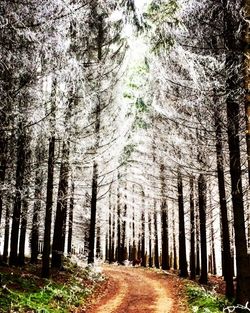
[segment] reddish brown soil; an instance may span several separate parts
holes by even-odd
[[[104,272],[108,278],[107,282],[103,286],[99,291],[89,308],[80,312],[95,313],[177,313],[188,313],[185,298],[183,295],[181,281],[174,275],[170,275],[165,273],[139,267],[135,268],[119,266],[104,266]]]

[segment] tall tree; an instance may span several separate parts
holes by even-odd
[[[203,284],[207,284],[208,280],[207,259],[207,249],[206,228],[206,183],[205,178],[203,174],[200,174],[199,178],[198,179],[198,186],[199,206],[200,227],[200,232],[201,260],[201,275],[199,279],[199,282]]]
[[[16,190],[15,194],[13,211],[12,224],[11,233],[10,252],[10,256],[9,261],[10,265],[18,265],[18,260],[17,256],[18,250],[18,244],[19,230],[21,213],[23,185],[26,159],[25,152],[26,135],[25,133],[24,124],[21,120],[18,125],[17,142],[17,150],[16,173],[16,184],[15,186]]]
[[[48,166],[47,189],[46,207],[45,218],[44,239],[44,243],[42,259],[42,277],[48,278],[50,274],[50,262],[51,230],[52,213],[53,199],[53,191],[54,173],[54,169],[55,155],[54,157],[55,149],[55,138],[56,137],[52,136],[49,143],[49,151]]]
[[[194,197],[194,179],[192,175],[190,178],[190,279],[194,279],[196,278],[195,259],[195,216]]]
[[[241,40],[237,36],[237,32],[239,25],[239,15],[235,15],[232,9],[232,0],[223,0],[224,26],[224,33],[225,47],[227,48],[226,61],[225,67],[227,72],[226,87],[227,122],[230,163],[231,191],[233,207],[235,236],[236,256],[237,280],[236,298],[239,303],[244,304],[250,300],[250,275],[249,256],[247,252],[247,248],[244,211],[243,196],[241,170],[240,143],[239,137],[240,131],[239,122],[240,124],[240,106],[239,99],[237,96],[241,87],[241,75],[238,71],[239,67],[242,68],[242,56],[242,45]],[[238,10],[242,9],[242,1],[236,1],[237,9]]]
[[[226,282],[226,295],[230,298],[232,298],[234,294],[233,277],[232,261],[230,245],[230,237],[228,219],[228,214],[226,196],[225,180],[223,156],[223,150],[222,127],[222,119],[220,110],[216,105],[214,114],[216,137],[216,147],[217,165],[218,185],[220,204],[221,225],[222,241],[222,263],[224,278]]]
[[[183,185],[182,178],[180,170],[178,170],[177,186],[178,194],[178,198],[179,218],[179,273],[180,277],[187,277],[188,275],[187,269],[186,252],[186,241],[185,230],[184,209],[183,189]]]

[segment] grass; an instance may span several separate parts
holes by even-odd
[[[192,283],[188,282],[186,286],[186,291],[187,293],[189,306],[192,313],[218,313],[223,312],[223,308],[224,308],[229,305],[229,303],[227,299],[213,291],[206,290],[205,288],[197,284]]]
[[[0,313],[14,312],[55,313],[64,313],[73,311],[77,307],[83,306],[88,296],[92,293],[96,286],[97,282],[100,278],[100,274],[96,274],[89,268],[83,269],[69,263],[67,264],[64,272],[54,272],[52,277],[50,280],[41,278],[33,273],[34,270],[41,271],[37,268],[29,266],[24,269],[12,268],[0,268],[1,275],[0,300]]]

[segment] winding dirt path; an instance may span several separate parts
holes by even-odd
[[[185,301],[181,301],[181,286],[180,282],[176,277],[164,274],[161,272],[158,273],[149,269],[118,266],[104,266],[104,272],[108,279],[101,294],[86,312],[89,313],[167,313],[175,313],[188,312],[186,309]]]

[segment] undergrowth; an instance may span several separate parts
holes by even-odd
[[[222,296],[217,294],[216,292],[207,290],[203,287],[198,285],[190,283],[186,285],[186,289],[187,293],[189,306],[192,313],[219,313],[224,311],[222,310],[230,304],[226,298]]]
[[[56,277],[49,280],[47,279],[42,279],[35,275],[31,274],[22,274],[22,271],[13,269],[6,272],[1,272],[0,303],[0,313],[28,312],[31,313],[64,313],[72,311],[75,308],[83,305],[87,298],[93,291],[95,287],[95,283],[93,280],[93,272],[90,268],[82,269],[68,263],[64,271],[65,272],[58,272]]]

